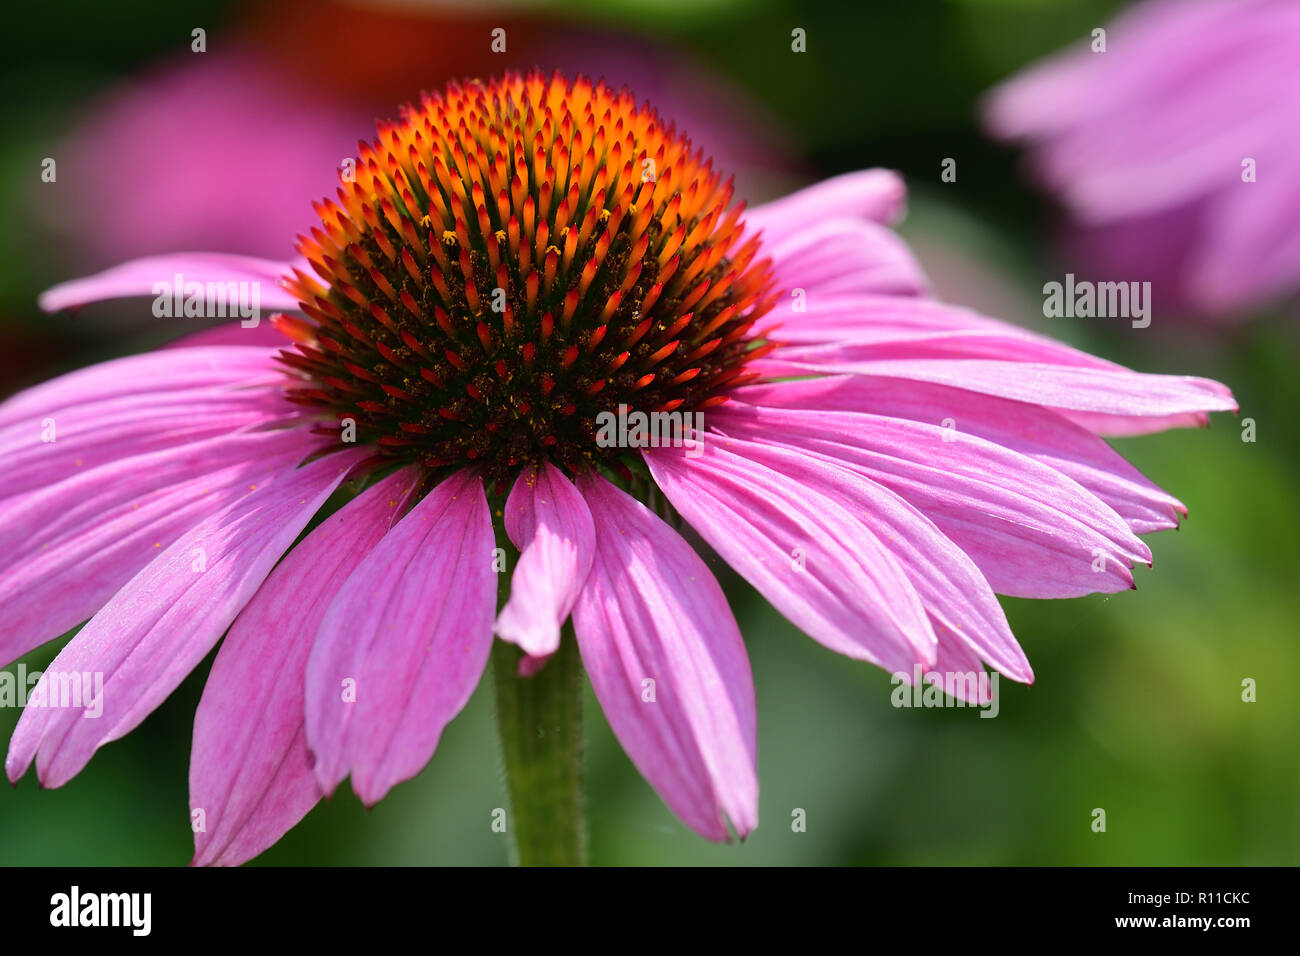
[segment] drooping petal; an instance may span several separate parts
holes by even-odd
[[[756,719],[753,683],[745,647],[723,593],[708,568],[684,540],[644,506],[593,473],[578,479],[595,525],[595,560],[574,612],[575,631],[584,665],[607,719],[628,756],[673,811],[694,830],[712,841],[727,839],[727,821],[742,838],[757,826]]]
[[[800,448],[835,458],[900,495],[926,515],[974,561],[996,592],[1027,597],[1061,597],[1132,588],[1132,578],[1128,571],[1135,561],[1150,562],[1150,551],[1117,514],[1068,477],[1027,457],[971,435],[954,436],[951,429],[910,420],[857,413],[755,408],[734,403],[714,413],[710,423],[730,436]]]
[[[829,648],[852,658],[864,659],[891,671],[910,671],[914,663],[931,664],[936,640],[918,595],[899,563],[853,514],[814,489],[805,488],[765,466],[724,450],[717,441],[705,441],[702,455],[688,458],[680,449],[653,449],[642,452],[654,479],[677,510],[712,548],[799,628]]]
[[[493,565],[494,540],[491,517],[481,480],[469,471],[446,478],[401,519],[355,569],[326,611],[308,662],[306,712],[308,742],[315,759],[314,773],[328,795],[350,771],[354,790],[365,804],[374,805],[396,784],[412,777],[428,762],[447,723],[463,708],[481,677],[491,647],[497,583]]]
[[[33,693],[57,699],[61,675],[88,675],[101,683],[89,700],[73,698],[70,705],[42,706],[28,702],[12,739],[5,767],[11,781],[17,781],[35,757],[43,786],[59,787],[78,773],[99,747],[128,733],[161,703],[211,649],[313,515],[366,451],[358,449],[326,456],[254,490],[182,536],[139,573],[102,608],[54,660]]]
[[[1032,681],[1032,674],[1026,657],[1013,636],[995,594],[972,560],[924,515],[895,493],[825,456],[774,444],[763,444],[730,437],[712,437],[712,441],[729,451],[785,477],[790,483],[831,499],[860,521],[866,531],[895,557],[918,594],[942,646],[959,644],[1016,680]],[[943,668],[943,660],[935,659],[936,670]],[[952,660],[957,654],[950,649],[945,657]]]
[[[206,294],[210,284],[255,283],[260,306],[270,311],[298,310],[298,300],[281,285],[282,278],[288,274],[291,263],[223,253],[192,252],[146,257],[125,262],[95,275],[65,282],[51,288],[41,295],[39,303],[44,311],[53,312],[111,299],[140,296],[158,296],[164,283],[170,299],[176,275],[182,276],[184,285],[201,283]]]
[[[216,657],[196,713],[190,771],[190,808],[203,811],[205,828],[195,832],[195,865],[239,865],[272,845],[314,806],[321,794],[309,760],[304,721],[307,660],[325,611],[352,571],[382,537],[416,476],[405,468],[367,489],[315,529],[278,565],[234,622]]]
[[[197,442],[108,464],[0,506],[0,605],[4,606],[5,629],[0,638],[0,662],[7,663],[63,633],[95,614],[125,585],[185,533],[279,474],[293,469],[319,442],[304,430],[244,433]]]
[[[594,533],[590,514],[581,494],[556,467],[546,462],[540,469],[527,469],[518,477],[506,502],[504,520],[507,533],[521,553],[511,580],[509,600],[497,618],[496,633],[504,639],[517,644],[531,657],[547,656],[558,650],[561,626],[571,611],[589,571],[594,549]]]
[[[1096,435],[1047,408],[941,385],[875,376],[834,376],[817,379],[752,386],[737,390],[736,397],[747,404],[810,410],[864,412],[926,422],[951,429],[950,439],[960,433],[971,434],[1029,456],[1074,479],[1117,512],[1137,534],[1178,526],[1179,515],[1187,512],[1182,503],[1155,485]]]
[[[936,626],[936,631],[939,635],[939,648],[934,669],[923,676],[926,681],[941,687],[948,696],[962,700],[971,705],[984,706],[990,702],[991,679],[985,670],[979,655],[966,643],[956,638],[950,630]]]

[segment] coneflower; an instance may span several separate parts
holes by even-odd
[[[510,75],[428,96],[365,143],[292,264],[191,254],[134,262],[46,293],[49,309],[151,291],[177,273],[198,282],[285,280],[261,300],[277,310],[278,344],[265,344],[264,330],[233,327],[221,339],[106,363],[28,390],[0,406],[0,597],[7,610],[0,657],[8,662],[90,618],[44,675],[103,672],[102,717],[82,720],[88,703],[27,708],[5,765],[13,781],[35,760],[42,784],[57,787],[147,716],[223,637],[196,719],[190,786],[198,863],[239,863],[266,849],[346,777],[368,805],[423,767],[493,656],[517,854],[526,863],[581,859],[580,659],[612,727],[632,760],[682,821],[713,841],[757,826],[755,693],[742,637],[715,577],[673,526],[682,519],[796,625],[833,650],[964,692],[949,676],[992,667],[1018,681],[1033,677],[993,592],[1052,598],[1131,588],[1133,564],[1151,559],[1137,534],[1177,525],[1182,506],[1139,474],[1097,436],[1203,423],[1207,412],[1236,408],[1225,387],[1203,379],[1141,375],[1000,322],[932,301],[908,251],[883,224],[902,211],[903,184],[886,170],[850,174],[745,214],[724,177],[677,131],[627,93],[583,80]],[[692,423],[668,448],[598,440],[601,418],[638,414]]]

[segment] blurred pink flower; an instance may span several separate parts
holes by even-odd
[[[986,124],[997,137],[1030,141],[1032,172],[1061,199],[1072,218],[1066,244],[1071,263],[1097,277],[1126,281],[1149,280],[1161,305],[1213,316],[1235,315],[1300,288],[1300,124],[1300,5],[1291,0],[1147,0],[1106,26],[1105,52],[1092,52],[1091,40],[1031,68],[993,91],[987,103]]]
[[[356,130],[372,123],[373,116],[355,103],[327,96],[249,46],[233,51],[185,55],[106,95],[57,152],[65,206],[51,211],[50,224],[77,223],[77,232],[68,236],[74,250],[100,267],[123,258],[196,248],[279,258],[289,255],[294,237],[314,222],[311,201],[332,190],[341,161],[355,152]]]

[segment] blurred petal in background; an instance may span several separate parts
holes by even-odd
[[[1094,36],[1034,66],[995,90],[987,105],[987,127],[1000,138],[1029,141],[1032,173],[1063,202],[1069,215],[1068,261],[1089,277],[1124,281],[1149,280],[1167,307],[1181,307],[1206,316],[1240,318],[1253,308],[1300,288],[1300,121],[1300,5],[1288,0],[1145,0],[1104,27],[1104,37]]]

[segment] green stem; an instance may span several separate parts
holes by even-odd
[[[573,866],[585,863],[585,839],[582,760],[582,675],[580,659],[570,624],[565,626],[559,651],[532,677],[516,676],[522,654],[516,646],[497,640],[492,653],[498,728],[501,740],[510,808],[506,831],[511,835],[513,864],[528,866]]]

